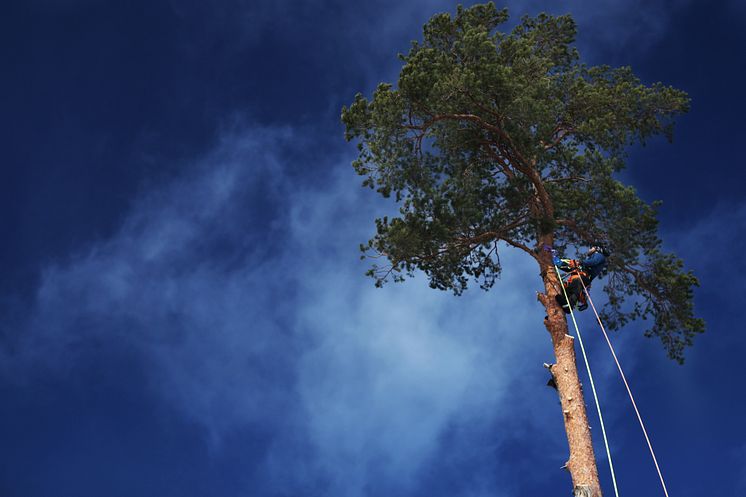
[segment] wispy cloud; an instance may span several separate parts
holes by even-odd
[[[450,443],[462,451],[450,454],[451,460],[470,460],[474,452],[487,454],[480,464],[495,460],[503,441],[529,435],[563,458],[563,438],[555,412],[541,409],[544,374],[540,364],[552,357],[548,338],[541,324],[541,310],[533,297],[535,268],[520,254],[504,251],[505,276],[493,293],[474,291],[461,298],[430,290],[422,279],[377,290],[363,275],[366,263],[358,261],[357,244],[371,234],[373,216],[390,208],[360,187],[345,158],[331,159],[325,183],[302,187],[290,173],[282,152],[298,139],[295,131],[252,128],[230,137],[182,179],[141,194],[117,234],[45,270],[35,306],[15,354],[4,362],[3,374],[17,378],[30,371],[62,372],[102,347],[132,350],[145,362],[154,395],[204,427],[218,451],[220,438],[238,428],[253,427],[271,435],[275,443],[266,455],[266,479],[261,482],[268,490],[304,488],[311,480],[323,485],[334,495],[371,495],[386,491],[401,492],[419,488],[422,468],[432,464],[448,431],[459,430],[470,445]],[[495,486],[495,469],[482,466],[461,479],[464,492]],[[531,384],[539,396],[516,395]],[[527,413],[516,421],[515,411]],[[494,431],[498,420],[505,429]]]
[[[661,38],[669,28],[673,17],[679,10],[691,3],[691,0],[675,0],[671,1],[661,0],[647,1],[603,0],[599,1],[583,0],[570,0],[560,3],[549,3],[538,0],[533,0],[527,4],[521,2],[515,8],[532,13],[545,10],[553,14],[571,13],[577,22],[579,30],[579,38],[584,54],[593,56],[599,53],[622,53],[628,51],[639,53],[644,51]],[[609,63],[609,60],[600,60],[593,63]]]
[[[252,136],[222,147],[198,166],[190,176],[147,193],[136,200],[120,231],[113,238],[91,245],[87,251],[74,255],[70,261],[46,268],[38,293],[36,310],[21,341],[19,351],[7,367],[37,365],[63,370],[72,366],[80,355],[94,352],[99,341],[138,348],[153,365],[153,381],[164,395],[175,398],[190,415],[200,420],[216,433],[232,425],[264,419],[285,402],[287,389],[276,388],[293,380],[284,376],[282,365],[293,358],[282,320],[294,303],[266,290],[281,288],[288,276],[283,271],[274,271],[267,261],[272,245],[266,241],[283,235],[275,221],[277,200],[282,194],[281,167],[265,150],[288,138],[284,133],[255,130]],[[275,313],[262,312],[271,307]]]

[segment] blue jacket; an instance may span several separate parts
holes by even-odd
[[[605,256],[601,252],[596,252],[588,257],[580,261],[581,266],[585,269],[588,275],[591,280],[595,279],[597,276],[602,275],[607,265],[607,261]]]

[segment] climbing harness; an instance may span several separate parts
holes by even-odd
[[[661,483],[666,497],[668,497],[667,489],[650,440],[646,429],[630,388],[607,333],[588,291],[583,282],[583,289],[587,299],[594,312],[615,362],[623,381],[636,414],[647,443]],[[581,347],[582,349],[582,340]],[[603,431],[603,423],[602,428]]]
[[[566,301],[569,307],[570,303],[567,299],[566,289],[576,281],[583,282],[583,278],[588,278],[588,274],[581,267],[576,261],[572,261],[574,264],[570,266],[572,268],[570,273],[567,276],[563,286],[565,290]],[[578,301],[578,310],[581,311],[587,309],[588,305],[585,295],[581,292],[577,297]]]
[[[574,316],[572,306],[570,306],[570,313],[579,342],[590,382],[599,418],[601,429],[612,479],[615,495],[617,497],[619,497],[613,464],[606,432],[599,401],[587,356],[577,322]],[[570,303],[565,286],[563,284],[562,289],[566,302]],[[562,277],[558,267],[554,265],[557,274],[562,282]]]
[[[587,301],[577,282],[586,279],[590,281],[589,273],[578,260],[572,259],[561,259],[562,263],[560,267],[568,274],[560,275],[560,281],[564,288],[563,293],[565,297],[564,303],[560,299],[560,294],[558,294],[557,299],[561,306],[569,308],[565,311],[567,314],[570,308],[578,304],[577,309],[581,311],[585,310],[588,306]],[[568,299],[567,290],[572,287],[578,290],[572,293],[573,297],[578,300],[572,302]]]

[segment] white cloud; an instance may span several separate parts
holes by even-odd
[[[459,298],[429,289],[421,278],[376,290],[362,275],[366,265],[358,263],[356,245],[371,234],[373,211],[387,208],[370,202],[371,192],[359,188],[359,180],[342,168],[329,191],[306,192],[298,196],[291,212],[292,230],[302,242],[302,253],[309,263],[302,272],[299,291],[309,297],[297,314],[298,328],[306,333],[311,346],[299,362],[299,389],[305,417],[304,428],[317,451],[317,465],[328,476],[335,494],[356,495],[377,494],[375,482],[397,482],[402,493],[415,482],[422,467],[439,449],[439,436],[448,426],[467,424],[484,437],[494,420],[503,419],[506,432],[492,440],[476,440],[477,450],[498,444],[520,425],[504,419],[515,412],[500,407],[502,402],[516,394],[507,390],[520,388],[527,379],[541,393],[543,374],[541,363],[551,357],[548,337],[541,324],[541,308],[534,302],[533,284],[524,278],[537,272],[522,255],[506,250],[502,257],[507,270],[493,293],[474,290]],[[538,438],[552,438],[543,423],[547,414],[534,407],[535,398],[513,399],[516,411],[533,409],[527,428]],[[386,491],[385,483],[377,490]]]
[[[692,227],[683,231],[669,233],[666,240],[676,252],[681,254],[688,260],[703,264],[709,270],[714,270],[721,266],[717,258],[702,257],[702,254],[709,254],[713,249],[724,249],[738,253],[746,249],[746,241],[739,230],[732,229],[732,227],[743,226],[746,222],[746,201],[739,204],[714,204],[709,213],[705,213],[696,221]]]
[[[366,265],[358,260],[357,246],[372,230],[373,211],[389,209],[361,187],[345,159],[330,164],[329,182],[315,188],[299,187],[286,173],[281,150],[297,136],[289,131],[252,129],[227,141],[188,176],[137,198],[120,231],[67,261],[47,268],[39,289],[35,312],[16,354],[4,362],[3,375],[17,377],[30,370],[63,371],[101,346],[134,350],[145,362],[155,395],[204,427],[215,443],[236,428],[253,427],[272,434],[275,443],[267,459],[266,486],[300,489],[311,479],[325,480],[335,495],[370,495],[370,487],[403,491],[415,487],[420,469],[439,452],[442,433],[459,426],[475,445],[463,450],[485,452],[521,432],[564,457],[563,435],[553,400],[544,407],[542,362],[551,359],[551,348],[532,289],[539,287],[535,269],[522,254],[504,251],[505,276],[490,294],[475,290],[460,298],[428,289],[422,278],[377,290],[363,274]],[[464,478],[464,487],[487,488],[493,471]],[[483,439],[498,419],[506,428],[493,439]],[[282,478],[289,463],[294,468],[292,478]],[[538,393],[523,396],[516,393],[528,388]]]
[[[569,0],[561,3],[551,2],[533,1],[528,4],[535,11],[546,10],[554,14],[571,13],[578,23],[579,37],[584,53],[594,53],[601,47],[605,53],[622,53],[628,51],[639,53],[644,51],[663,36],[668,29],[675,13],[689,4],[691,0],[664,1],[660,0],[649,1],[641,0],[628,1],[616,0]],[[608,61],[593,61],[597,63],[608,63]]]

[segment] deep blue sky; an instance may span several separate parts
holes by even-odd
[[[355,94],[396,78],[401,53],[433,13],[455,10],[455,4],[439,0],[350,2],[271,0],[172,1],[32,0],[5,5],[0,21],[0,106],[2,110],[0,208],[2,278],[0,284],[0,495],[13,497],[194,496],[512,496],[569,494],[569,478],[560,468],[567,454],[560,410],[540,363],[551,362],[551,349],[533,293],[541,287],[530,261],[505,249],[505,275],[492,292],[471,291],[461,298],[429,290],[423,278],[378,290],[363,275],[356,247],[372,233],[372,219],[392,207],[361,188],[349,164],[356,150],[342,139],[339,111]],[[746,402],[742,385],[746,311],[738,262],[746,250],[746,209],[742,122],[746,111],[746,8],[740,2],[588,0],[554,1],[507,2],[513,15],[572,12],[579,24],[578,46],[586,62],[630,65],[645,82],[662,81],[690,92],[693,110],[679,121],[673,146],[658,140],[632,151],[624,176],[647,200],[662,199],[661,228],[667,247],[676,250],[701,279],[695,305],[709,325],[680,366],[668,360],[657,342],[643,338],[638,323],[613,336],[649,427],[672,497],[746,496]],[[590,315],[581,316],[597,377],[622,495],[643,497],[663,495],[631,408]],[[591,409],[605,494],[612,495],[595,417]]]

